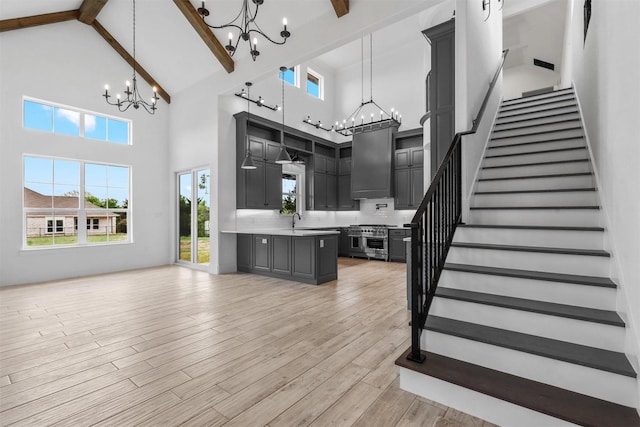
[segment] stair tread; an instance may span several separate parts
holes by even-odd
[[[436,296],[440,297],[481,304],[548,315],[568,318],[590,322],[604,324],[613,326],[624,327],[625,323],[615,311],[604,310],[526,299],[465,290],[442,287],[437,287]]]
[[[493,132],[502,132],[514,130],[525,129],[529,128],[549,125],[553,125],[572,122],[579,122],[581,118],[575,118],[571,119],[568,119],[557,121],[546,123],[531,124],[523,126],[512,127],[503,129],[496,129],[494,128]],[[496,123],[496,125],[501,125],[505,123],[499,123],[501,124]],[[555,129],[558,131],[563,129]]]
[[[535,166],[550,165],[572,163],[580,163],[589,162],[589,159],[572,159],[570,160],[547,161],[545,162],[521,163],[515,164],[505,165],[491,166],[487,166],[481,168],[483,169],[494,169],[509,168],[531,166]]]
[[[581,209],[598,210],[601,208],[595,205],[587,206],[570,206],[564,205],[566,206],[478,206],[473,206],[469,208],[472,210],[544,210],[553,209],[576,210]]]
[[[547,119],[557,117],[574,114],[578,114],[578,109],[573,111],[564,112],[558,113],[554,113],[547,115],[529,118],[521,119],[516,119],[509,121],[505,121],[498,123],[501,118],[497,116],[495,125],[503,125],[508,124],[525,122],[534,120]],[[547,124],[562,122],[563,121],[553,121]]]
[[[411,349],[409,349],[396,360],[396,365],[426,375],[536,411],[572,423],[585,426],[613,426],[640,427],[640,417],[635,409],[549,385],[433,353],[422,351],[426,359],[422,364],[406,359]]]
[[[537,94],[529,96],[522,96],[520,97],[507,99],[502,101],[502,105],[513,105],[519,103],[530,101],[535,101],[547,99],[552,99],[561,96],[565,96],[569,94],[573,94],[573,88],[565,88]]]
[[[563,226],[545,226],[523,225],[508,225],[486,224],[458,224],[458,227],[475,228],[494,228],[517,229],[547,230],[560,231],[604,231],[604,227],[585,227]],[[526,190],[529,191],[539,191],[537,190]],[[549,191],[547,190],[539,190],[542,191]]]
[[[577,139],[584,139],[584,135],[579,135],[581,136],[576,136],[550,139],[537,141],[523,142],[509,144],[489,146],[488,145],[487,149],[494,149],[507,148],[521,146],[536,144],[548,143],[565,141]]]
[[[446,263],[443,268],[447,270],[473,273],[478,274],[495,275],[500,276],[529,279],[556,282],[579,284],[583,285],[610,288],[617,288],[617,286],[610,278],[606,277],[588,276],[558,273],[513,269],[465,264],[450,263]]]
[[[557,110],[567,108],[577,108],[577,103],[567,105],[559,106],[552,106],[549,108],[542,108],[538,110],[534,111],[516,113],[512,114],[507,114],[505,115],[501,113],[498,114],[497,119],[508,118],[526,115],[531,114],[535,114],[540,113]],[[504,113],[511,113],[508,110]],[[516,111],[515,109],[511,111]]]
[[[491,140],[501,140],[505,139],[516,138],[526,136],[542,135],[544,134],[562,132],[574,130],[582,130],[582,126],[579,126],[575,127],[571,127],[563,129],[557,130],[552,130],[535,132],[531,132],[519,135],[512,135],[506,136],[492,137]]]
[[[501,104],[499,112],[506,112],[526,108],[531,108],[548,105],[556,104],[560,102],[568,102],[575,101],[575,96],[572,94],[563,94],[558,96],[539,99],[535,99],[527,100],[523,102],[506,104]]]
[[[494,244],[480,243],[458,242],[452,242],[451,247],[459,247],[477,249],[504,250],[522,252],[552,253],[557,254],[579,255],[605,257],[610,257],[609,253],[603,250],[585,249],[563,248],[547,247],[525,246]]]
[[[523,190],[492,191],[477,191],[473,193],[476,195],[480,195],[503,194],[517,194],[524,193],[522,194],[531,193],[547,193],[570,192],[581,192],[598,191],[594,186],[589,188],[574,188],[552,189]]]
[[[506,348],[583,366],[633,378],[636,378],[636,373],[624,353],[597,348],[503,329],[479,325],[467,322],[429,315],[425,325],[425,329]]]
[[[560,152],[567,151],[586,150],[585,145],[580,147],[557,148],[545,150],[533,151],[514,153],[494,155],[488,155],[484,157],[485,159],[492,158],[498,158],[518,156],[529,155],[543,154]]]
[[[559,174],[537,175],[517,176],[509,177],[487,178],[479,178],[478,181],[485,181],[508,180],[520,179],[543,178],[556,178],[578,176],[592,176],[592,172],[584,172],[582,173],[575,173]]]

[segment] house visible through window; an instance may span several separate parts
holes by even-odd
[[[286,214],[294,214],[297,210],[297,176],[294,174],[284,173],[282,177],[282,207],[280,212]]]
[[[324,80],[322,76],[311,69],[307,69],[307,93],[315,97],[320,99],[324,99]]]
[[[130,241],[127,220],[130,216],[129,201],[130,171],[128,166],[111,165],[53,158],[24,156],[23,191],[24,247],[32,247],[105,243]],[[78,224],[86,223],[86,229],[79,228]]]
[[[49,103],[27,99],[23,99],[23,124],[24,128],[53,133],[76,136],[120,144],[130,144],[130,123],[124,120],[103,116],[95,115],[82,110],[59,106]]]

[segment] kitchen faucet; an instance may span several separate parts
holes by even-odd
[[[296,228],[295,227],[295,219],[296,215],[299,217],[297,218],[301,220],[301,215],[297,212],[295,212],[292,216],[292,229]]]

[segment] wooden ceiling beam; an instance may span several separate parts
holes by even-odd
[[[80,12],[79,10],[71,10],[67,11],[57,12],[31,16],[1,20],[0,21],[0,32],[8,31],[25,28],[61,22],[78,19]]]
[[[224,47],[205,23],[202,18],[189,0],[174,0],[174,2],[194,29],[228,73],[234,72],[234,61]]]
[[[107,42],[127,63],[133,67],[135,66],[136,72],[149,84],[156,87],[158,95],[164,99],[170,105],[170,96],[144,68],[138,63],[134,59],[118,41],[101,25],[97,19],[94,19],[91,25]]]
[[[83,0],[79,10],[80,14],[78,20],[88,25],[91,25],[108,0]]]
[[[331,0],[333,7],[338,18],[339,18],[349,13],[349,0]]]

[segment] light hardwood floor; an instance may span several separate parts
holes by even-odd
[[[408,313],[406,309],[404,264],[340,258],[339,280],[316,286],[246,274],[213,275],[177,266],[170,266],[0,289],[0,425],[128,426],[133,425],[238,426],[347,425],[368,426],[488,426],[484,421],[402,391],[398,386],[398,369],[393,362],[409,345]]]

